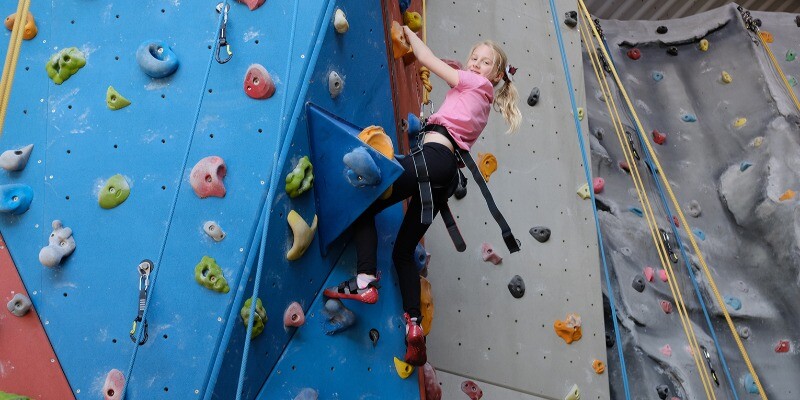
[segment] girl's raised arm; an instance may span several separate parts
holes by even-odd
[[[443,79],[452,87],[458,86],[459,78],[458,72],[436,56],[422,40],[407,26],[403,26],[404,32],[418,61],[436,75]]]

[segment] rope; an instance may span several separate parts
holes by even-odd
[[[617,318],[614,292],[612,286],[603,243],[602,232],[600,228],[595,199],[593,191],[589,190],[596,229],[599,248],[605,277],[612,317],[622,375],[624,393],[627,400],[631,400],[626,366],[623,352],[619,326]],[[573,118],[578,137],[578,141],[581,151],[585,175],[587,182],[591,187],[592,178],[583,138],[584,137],[578,115],[572,80],[569,71],[563,39],[558,21],[554,16],[559,15],[555,5],[554,0],[549,0],[552,18],[561,56],[562,66],[565,74],[568,92],[573,113]]]
[[[422,83],[423,89],[423,96],[422,103],[427,105],[430,101],[430,93],[432,90],[432,85],[430,81],[430,70],[426,67],[420,67],[419,73],[420,79]]]
[[[730,331],[745,362],[749,371],[752,376],[762,398],[766,400],[767,398],[762,386],[748,355],[736,330],[733,322],[725,306],[725,302],[720,294],[718,289],[705,260],[697,244],[696,240],[689,224],[684,215],[672,190],[665,172],[660,163],[649,141],[643,141],[648,150],[653,156],[653,160],[661,178],[663,184],[678,214],[679,219],[689,239],[693,249],[698,258],[704,273],[712,290],[718,306],[724,316]],[[610,64],[612,74],[628,106],[632,113],[637,127],[640,131],[644,131],[640,121],[619,77],[613,64]],[[578,0],[581,11],[588,20],[590,17],[583,0]],[[597,37],[600,37],[595,27],[592,25],[593,34]],[[604,48],[601,48],[606,59],[610,59],[610,57]]]
[[[799,112],[800,110],[800,103],[786,77],[778,63],[768,44],[759,33],[758,29],[756,27],[756,35],[766,51],[770,59],[773,66],[780,77],[792,100]]]
[[[161,267],[161,263],[166,246],[167,239],[169,235],[172,221],[177,203],[179,193],[184,179],[179,179],[177,187],[175,191],[168,216],[168,221],[166,231],[159,252],[155,267],[151,274],[150,290],[148,290],[145,306],[142,317],[142,321],[146,321],[147,315],[151,302],[150,302]],[[179,170],[182,175],[186,170],[189,154],[196,130],[202,104],[215,54],[214,49],[211,50],[207,64],[205,76],[201,88],[198,103],[192,125],[192,131],[189,138],[181,168]],[[131,376],[138,350],[140,346],[134,342],[134,347],[126,374],[126,378],[121,397],[124,400],[127,388],[131,380]],[[213,32],[218,32],[221,26],[224,14],[221,12],[218,20],[217,29]],[[140,329],[137,334],[137,342],[141,341],[144,330]],[[228,0],[223,0],[223,7],[226,7]]]
[[[16,68],[23,39],[24,30],[28,15],[30,6],[30,0],[19,0],[17,10],[15,16],[15,21],[12,29],[0,84],[0,136],[2,136],[3,129],[8,106]]]

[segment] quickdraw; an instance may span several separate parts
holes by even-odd
[[[665,248],[668,254],[669,258],[672,263],[678,263],[678,255],[674,252],[670,243],[670,237],[668,233],[663,229],[659,228],[660,235]]]
[[[130,337],[133,342],[142,345],[147,341],[148,337],[147,329],[148,327],[147,321],[143,319],[144,312],[147,298],[147,291],[149,287],[149,276],[154,266],[151,260],[145,259],[139,263],[137,268],[139,273],[139,288],[138,313],[136,317],[133,321],[132,328],[130,332]],[[142,323],[142,339],[137,341],[136,331],[138,323]]]
[[[223,18],[219,33],[219,38],[216,51],[215,57],[218,63],[223,64],[228,62],[232,58],[232,54],[229,43],[227,42],[226,35],[226,26],[228,18],[228,13],[230,6],[226,3],[219,3],[216,7],[216,11],[223,14]],[[227,58],[223,59],[220,56],[223,46],[224,46],[227,53]]]
[[[631,151],[634,157],[637,161],[641,159],[634,145],[634,140],[633,142],[632,134],[628,131],[626,129],[625,133],[627,137]]]

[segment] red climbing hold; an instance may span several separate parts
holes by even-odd
[[[247,95],[248,96],[254,99],[266,99],[271,97],[275,91],[275,86],[268,71],[261,64],[253,64],[248,69],[244,81],[244,90]]]
[[[666,135],[662,133],[661,134],[658,130],[654,130],[652,131],[653,141],[657,144],[662,145],[665,143],[666,139]]]
[[[284,327],[298,327],[302,326],[305,322],[305,317],[303,309],[301,305],[296,302],[292,302],[285,311],[284,316]]]
[[[442,400],[442,389],[436,377],[436,372],[434,368],[430,363],[426,363],[422,368],[423,373],[424,377],[425,395],[426,400]]]
[[[202,198],[211,197],[225,197],[226,190],[222,180],[226,175],[226,166],[222,158],[217,156],[210,156],[202,159],[193,167],[190,176],[190,183],[198,197]]]
[[[266,0],[237,0],[242,3],[243,3],[252,11],[258,8],[264,4]]]
[[[780,340],[776,346],[775,348],[775,352],[778,353],[787,353],[790,349],[790,344],[788,340]]]
[[[672,311],[672,303],[666,300],[661,300],[660,303],[662,309],[666,314],[670,314]]]
[[[672,218],[674,224],[676,228],[680,228],[680,225],[679,220],[677,216],[673,215]]]
[[[597,177],[593,179],[593,190],[595,194],[597,194],[603,191],[605,183],[604,179],[599,177]]]
[[[641,57],[641,53],[639,49],[635,48],[632,48],[627,52],[627,56],[633,60],[637,60]]]
[[[470,380],[467,380],[462,383],[461,388],[464,393],[467,394],[470,400],[479,400],[482,398],[483,394],[482,390],[478,386],[477,384]]]
[[[622,169],[626,172],[630,173],[630,167],[627,161],[620,161],[618,165]]]

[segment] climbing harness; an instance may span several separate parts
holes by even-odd
[[[230,5],[226,3],[219,3],[216,7],[217,12],[222,14],[222,22],[219,30],[218,41],[215,56],[218,63],[223,64],[228,62],[232,58],[232,54],[229,43],[227,42],[226,35],[226,27]],[[222,51],[223,45],[227,54],[227,58],[223,59],[220,57]]]
[[[149,286],[149,276],[153,268],[153,264],[151,260],[145,259],[139,263],[137,268],[139,273],[139,286],[138,309],[138,313],[133,321],[132,328],[130,332],[130,337],[133,342],[142,345],[148,340],[148,326],[147,322],[144,318],[144,312],[147,300],[147,294]],[[142,323],[142,328],[141,339],[137,339],[136,331],[138,323]]]
[[[0,137],[2,134],[6,115],[11,93],[14,77],[24,33],[25,21],[27,21],[31,0],[19,0],[16,12],[16,22],[13,26],[6,55],[2,76],[0,83]]]

